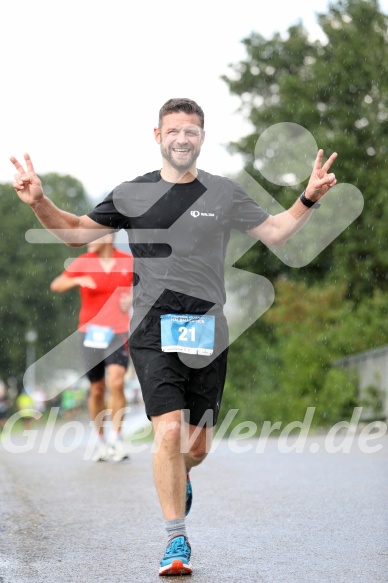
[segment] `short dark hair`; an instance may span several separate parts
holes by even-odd
[[[166,115],[176,112],[184,112],[190,114],[197,114],[200,119],[200,123],[202,128],[204,128],[204,113],[201,107],[194,101],[190,99],[186,98],[172,98],[167,101],[161,108],[159,112],[159,127],[161,127],[163,118]]]

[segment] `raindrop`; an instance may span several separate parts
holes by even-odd
[[[265,72],[266,74],[271,76],[274,75],[274,74],[276,70],[273,66],[268,65],[265,70]]]
[[[312,65],[316,62],[316,58],[312,56],[306,56],[304,59],[304,64],[307,65]]]
[[[342,28],[342,24],[339,20],[335,19],[333,19],[331,23],[331,27],[336,30],[338,30]]]
[[[252,100],[252,106],[256,108],[260,108],[263,104],[264,103],[264,99],[263,96],[259,95],[256,95]]]
[[[362,119],[357,120],[354,125],[357,127],[355,128],[361,129],[369,125],[369,121],[365,118],[360,118]]]
[[[281,176],[282,183],[285,185],[294,185],[298,183],[297,179],[294,173],[286,173]]]

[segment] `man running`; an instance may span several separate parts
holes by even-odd
[[[88,244],[88,252],[75,259],[66,270],[51,283],[50,288],[52,292],[63,293],[78,287],[81,300],[78,329],[81,333],[81,352],[90,386],[88,402],[89,410],[98,434],[98,441],[96,449],[92,457],[92,461],[104,461],[109,458],[117,462],[129,458],[124,446],[121,432],[126,403],[124,392],[124,378],[129,364],[129,352],[128,339],[130,318],[129,313],[132,301],[133,263],[133,256],[114,247],[113,242],[114,234],[108,234]],[[109,390],[108,409],[111,415],[112,429],[107,440],[104,434],[104,420],[106,409],[106,384]]]
[[[10,158],[17,171],[14,187],[21,200],[30,205],[43,225],[69,245],[85,244],[103,228],[111,230],[126,229],[135,262],[134,267],[138,280],[134,290],[134,306],[130,342],[131,354],[141,386],[147,414],[152,421],[155,436],[154,459],[154,478],[168,535],[167,549],[160,563],[159,575],[191,574],[191,550],[186,531],[185,517],[190,509],[192,494],[189,471],[203,461],[209,451],[213,429],[220,407],[226,372],[228,333],[223,307],[225,301],[224,270],[225,251],[232,228],[249,234],[269,246],[281,245],[302,227],[314,210],[312,206],[336,184],[335,175],[328,172],[337,155],[333,154],[322,166],[323,151],[319,150],[307,188],[290,209],[276,215],[270,215],[258,206],[236,182],[197,169],[196,162],[205,138],[203,109],[191,99],[170,99],[162,106],[154,135],[162,155],[162,168],[117,186],[90,214],[79,217],[60,210],[45,195],[29,156],[25,155],[26,170],[15,158]]]

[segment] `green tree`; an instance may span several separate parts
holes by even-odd
[[[388,278],[388,240],[385,235],[388,212],[388,49],[387,40],[388,18],[382,13],[376,0],[341,0],[330,5],[327,13],[318,17],[325,40],[311,40],[300,22],[290,27],[285,38],[278,33],[267,39],[255,32],[243,41],[247,58],[232,65],[230,74],[223,76],[231,93],[241,98],[240,113],[251,122],[252,132],[230,145],[230,151],[243,154],[244,170],[286,207],[290,206],[303,187],[280,187],[266,180],[260,171],[264,162],[254,153],[257,140],[264,130],[277,123],[290,122],[299,124],[308,130],[328,157],[335,149],[339,154],[334,169],[339,182],[352,184],[359,188],[365,198],[365,207],[359,218],[352,224],[310,264],[300,269],[290,269],[261,244],[257,244],[237,262],[236,266],[268,277],[276,289],[275,303],[265,315],[230,347],[231,359],[221,418],[228,408],[238,408],[240,412],[235,421],[250,419],[259,423],[264,420],[287,421],[302,419],[308,406],[316,406],[315,424],[324,424],[348,417],[358,400],[355,378],[346,371],[333,368],[333,361],[345,355],[387,343],[386,323]]]
[[[16,378],[20,387],[26,364],[26,332],[31,329],[37,330],[38,336],[36,346],[37,357],[42,356],[70,334],[76,328],[78,305],[77,294],[66,294],[66,296],[54,296],[49,289],[50,283],[55,276],[62,272],[67,258],[76,256],[83,251],[70,249],[63,244],[34,244],[26,242],[26,234],[29,230],[42,228],[31,209],[21,202],[10,185],[4,184],[0,186],[0,213],[4,217],[0,245],[2,284],[0,288],[0,327],[1,331],[0,376],[5,381],[10,377]],[[47,174],[41,178],[46,192],[59,207],[77,214],[85,214],[92,206],[80,182],[69,176],[62,176],[55,174]]]
[[[356,377],[349,371],[333,367],[334,361],[342,356],[366,350],[373,346],[380,346],[388,343],[388,334],[386,323],[388,300],[385,294],[379,290],[359,304],[346,298],[346,284],[312,285],[279,278],[275,285],[275,302],[265,315],[230,347],[232,353],[221,418],[229,408],[238,408],[239,412],[235,419],[235,423],[248,419],[259,424],[266,420],[287,422],[303,420],[307,407],[315,407],[314,424],[319,426],[350,418],[354,407],[362,404],[359,400]]]
[[[330,6],[328,13],[319,16],[319,22],[327,41],[311,40],[301,24],[290,27],[286,39],[277,34],[268,40],[255,32],[243,41],[247,54],[246,59],[232,66],[232,73],[223,77],[231,93],[241,97],[241,111],[253,125],[252,133],[231,144],[229,149],[241,153],[245,160],[245,170],[287,207],[295,198],[295,189],[284,189],[267,182],[259,171],[260,161],[255,158],[255,145],[260,134],[271,125],[282,122],[294,122],[308,129],[328,156],[334,149],[340,154],[334,168],[339,181],[352,184],[359,188],[365,198],[365,207],[361,216],[306,268],[291,271],[258,243],[239,263],[239,267],[269,276],[287,272],[288,277],[310,281],[329,276],[334,281],[347,281],[349,294],[359,299],[373,288],[388,289],[388,240],[385,235],[388,212],[388,53],[387,35],[388,19],[380,10],[377,0],[344,0]]]

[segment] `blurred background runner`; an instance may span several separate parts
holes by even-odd
[[[81,304],[79,315],[78,329],[81,333],[81,351],[86,372],[90,385],[88,406],[98,434],[98,442],[91,460],[96,461],[114,460],[119,461],[129,458],[123,443],[122,427],[126,404],[124,389],[124,379],[129,363],[129,353],[128,340],[130,316],[129,312],[132,304],[133,258],[131,254],[120,251],[114,246],[114,234],[109,234],[88,244],[87,253],[81,255],[73,261],[63,273],[53,280],[50,286],[51,292],[64,293],[78,286],[80,292]],[[111,418],[111,428],[110,435],[106,436],[104,430],[105,413],[108,408]]]

